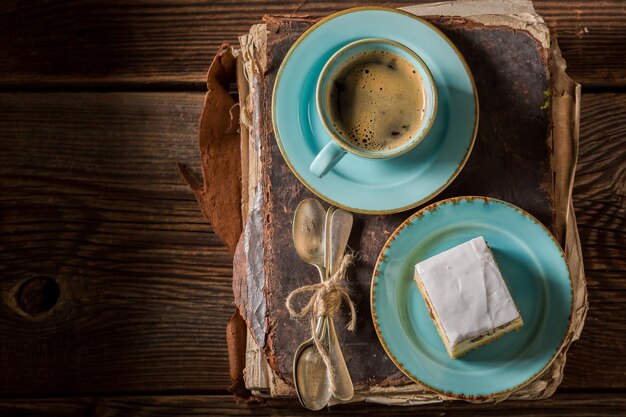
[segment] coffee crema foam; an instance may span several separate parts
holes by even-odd
[[[353,145],[366,151],[388,151],[401,147],[412,139],[423,124],[427,100],[423,78],[413,65],[398,55],[382,50],[374,50],[360,53],[348,59],[336,73],[327,98],[333,125],[339,134]]]

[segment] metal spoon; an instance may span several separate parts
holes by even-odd
[[[347,244],[353,224],[353,217],[351,213],[341,209],[337,209],[332,213],[332,217],[330,223],[330,228],[327,227],[328,238],[327,243],[330,243],[329,252],[327,273],[330,277],[335,273],[339,266],[344,255]],[[336,332],[332,316],[327,317],[328,335],[328,348],[330,360],[335,371],[335,388],[332,395],[339,400],[346,401],[351,400],[354,394],[354,389],[350,374],[346,364]]]
[[[293,373],[296,392],[302,405],[311,410],[320,410],[327,405],[332,396],[326,367],[314,343],[313,337],[299,346],[294,356]],[[322,280],[326,275],[325,261],[326,253],[325,247],[326,235],[325,231],[326,227],[325,220],[327,214],[321,204],[316,199],[306,199],[301,202],[296,209],[293,222],[293,238],[296,251],[302,260],[317,267]],[[319,336],[327,333],[326,320],[318,319],[316,331]]]
[[[319,410],[327,406],[332,396],[331,388],[326,365],[318,351],[312,338],[300,344],[295,353],[293,366],[294,384],[296,392],[301,404],[308,409],[314,411]],[[316,331],[319,334],[327,331],[326,325],[326,320],[318,318]]]

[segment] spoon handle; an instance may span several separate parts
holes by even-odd
[[[322,277],[322,281],[329,279],[332,274],[331,268],[331,264],[332,238],[331,228],[332,224],[332,216],[336,209],[334,206],[330,206],[326,212],[324,234],[324,243],[325,247],[324,254],[324,264],[325,272]]]
[[[353,398],[354,393],[354,389],[350,374],[342,352],[340,344],[335,329],[333,317],[327,317],[328,343],[328,347],[329,357],[335,371],[335,390],[332,392],[334,397],[342,401],[347,401]]]
[[[352,227],[353,223],[353,217],[351,213],[341,209],[337,209],[332,214],[329,234],[327,244],[330,249],[327,261],[328,276],[334,274],[338,268],[344,255]],[[354,389],[350,374],[337,336],[332,316],[327,318],[328,336],[328,348],[330,360],[332,365],[335,370],[335,388],[333,392],[333,396],[342,401],[348,401],[354,396]]]

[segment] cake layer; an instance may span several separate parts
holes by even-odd
[[[520,316],[519,318],[496,329],[491,333],[464,341],[456,345],[448,351],[449,356],[455,359],[476,348],[491,342],[511,331],[517,330],[523,326],[523,322]]]

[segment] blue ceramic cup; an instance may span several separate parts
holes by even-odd
[[[315,175],[320,178],[327,174],[348,152],[359,157],[380,159],[391,158],[404,154],[416,146],[428,133],[434,121],[437,109],[437,89],[429,69],[416,53],[400,43],[385,39],[363,39],[351,43],[338,50],[326,63],[319,76],[316,89],[316,101],[318,114],[325,128],[332,139],[316,156],[310,165],[309,170]],[[399,146],[388,149],[373,149],[355,145],[354,140],[349,140],[337,127],[337,111],[332,109],[332,102],[328,98],[340,72],[346,67],[346,63],[351,61],[358,62],[360,56],[364,56],[373,51],[406,61],[412,66],[413,70],[419,74],[422,93],[423,107],[418,127],[407,140],[403,140]]]

